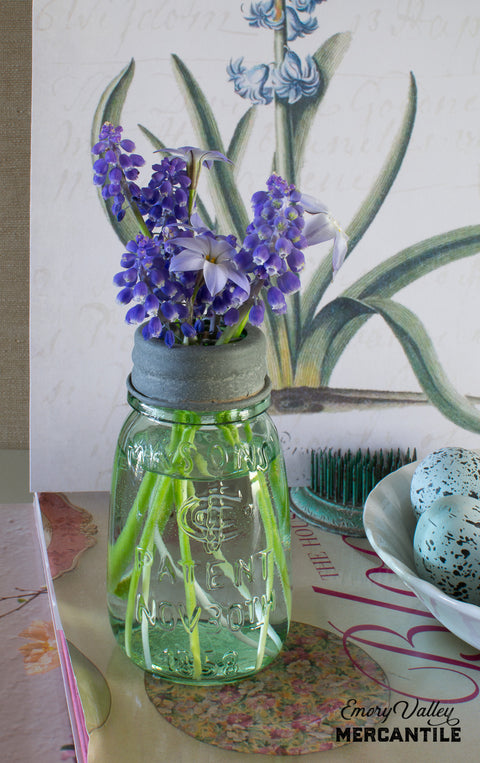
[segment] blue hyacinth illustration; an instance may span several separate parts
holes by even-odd
[[[271,306],[266,305],[264,320],[268,339],[268,362],[279,411],[298,389],[303,409],[310,398],[319,409],[338,360],[361,326],[373,315],[381,316],[401,346],[427,400],[458,426],[480,433],[480,415],[471,401],[453,387],[441,365],[432,341],[415,313],[392,298],[398,291],[445,264],[480,252],[480,225],[472,225],[441,233],[400,251],[373,268],[329,302],[326,295],[332,282],[332,260],[335,271],[357,252],[357,245],[375,220],[401,168],[414,129],[417,104],[417,89],[414,74],[406,72],[407,94],[403,115],[381,168],[367,196],[359,201],[358,210],[349,222],[340,224],[326,205],[312,199],[315,227],[309,231],[309,246],[319,244],[318,265],[302,290],[286,296],[289,310],[273,317]],[[270,109],[275,140],[271,168],[288,182],[300,185],[307,141],[325,95],[349,47],[352,36],[348,32],[336,33],[307,55],[300,56],[296,42],[303,37],[313,41],[319,33],[319,19],[324,0],[251,0],[239,9],[248,25],[271,42],[265,60],[247,62],[241,51],[234,51],[230,62],[225,62],[226,75],[233,85],[233,97],[240,97],[249,103],[227,146],[223,141],[220,126],[207,97],[189,67],[174,53],[170,59],[201,147],[222,152],[238,167],[247,153],[257,109]],[[238,188],[232,164],[216,161],[209,173],[209,191],[214,212],[197,196],[197,210],[208,228],[226,236],[232,232],[240,239],[248,224],[248,210]],[[135,65],[133,59],[105,90],[92,123],[92,143],[96,140],[101,126],[107,120],[117,124],[134,75]],[[112,224],[123,244],[135,237],[137,223],[129,213],[119,222],[112,210],[112,200],[102,199]],[[145,126],[138,125],[155,150],[165,149],[163,141]]]

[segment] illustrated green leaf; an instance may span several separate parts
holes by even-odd
[[[313,55],[320,77],[320,87],[314,96],[300,99],[289,107],[292,123],[292,131],[294,139],[294,165],[299,175],[302,165],[307,141],[311,130],[312,124],[333,76],[349,47],[352,36],[350,32],[335,34],[329,38],[325,42]]]
[[[234,180],[232,166],[224,162],[213,162],[212,168],[209,172],[209,186],[216,213],[220,232],[224,234],[234,233],[242,241],[248,222],[248,217],[244,204]],[[211,107],[206,97],[190,71],[175,53],[172,57],[174,72],[185,99],[186,105],[194,125],[202,147],[211,150],[218,150],[225,153],[219,129]]]
[[[387,298],[392,296],[402,288],[442,266],[460,259],[476,255],[480,252],[480,226],[467,226],[425,240],[403,250],[379,265],[346,289],[342,296],[363,300],[373,297]],[[341,315],[337,315],[335,321],[331,320],[331,338],[327,347],[322,354],[321,373],[322,383],[327,383],[340,356],[351,339],[367,318],[360,318],[353,321],[344,322]],[[323,322],[319,313],[312,323],[314,333]],[[312,342],[309,341],[310,351]]]
[[[240,161],[244,154],[252,131],[256,113],[256,106],[252,106],[246,111],[237,124],[226,154],[234,164],[233,170],[235,176],[238,172]]]
[[[141,131],[149,141],[152,145],[155,151],[165,149],[165,144],[157,137],[147,128],[141,124],[137,125]]]
[[[415,77],[411,71],[407,102],[402,122],[385,162],[372,188],[371,193],[367,195],[361,207],[348,227],[347,232],[349,239],[349,253],[363,236],[378,212],[390,190],[403,162],[410,141],[415,121],[417,105],[417,89]]]
[[[209,214],[203,202],[197,193],[196,202],[199,214],[206,226],[212,230],[215,230],[215,223],[211,219]],[[163,149],[167,146],[147,128],[140,124],[139,123],[139,128],[152,145],[155,151]]]
[[[349,239],[347,259],[373,221],[388,194],[399,171],[408,147],[414,124],[416,112],[417,92],[415,77],[411,73],[408,97],[403,119],[399,130],[393,142],[389,153],[369,193],[351,222],[346,231]],[[331,282],[331,252],[322,261],[310,281],[302,296],[300,322],[303,330],[309,326],[324,294]]]
[[[291,181],[296,182],[301,173],[306,145],[315,117],[333,76],[341,62],[351,42],[351,34],[349,32],[332,35],[313,55],[320,77],[319,88],[314,96],[302,98],[292,104],[277,100],[275,104],[277,137],[274,169]],[[290,372],[294,371],[301,338],[301,326],[298,319],[301,314],[301,300],[297,293],[290,301],[289,310],[281,319],[288,337],[289,355],[293,367]]]
[[[91,141],[92,147],[98,140],[99,132],[104,122],[110,122],[115,125],[120,125],[122,111],[130,85],[134,75],[135,63],[133,58],[128,65],[111,81],[103,93],[96,110],[92,124]],[[139,231],[139,225],[132,211],[127,208],[124,218],[119,222],[111,211],[112,199],[106,201],[102,198],[100,188],[98,192],[100,201],[114,230],[123,244],[135,237]]]
[[[409,309],[395,301],[375,298],[364,301],[365,306],[383,317],[400,343],[421,386],[433,405],[447,418],[460,427],[475,432],[480,432],[480,412],[462,395],[453,386],[443,370],[431,340],[424,327],[416,315]]]
[[[471,431],[480,432],[480,412],[462,395],[454,387],[446,376],[432,342],[419,318],[408,308],[392,300],[372,297],[364,300],[359,300],[348,297],[339,297],[328,306],[324,313],[323,329],[329,329],[332,334],[341,319],[345,322],[362,321],[375,314],[380,315],[386,322],[400,343],[411,366],[422,388],[432,404],[446,417],[458,426]]]

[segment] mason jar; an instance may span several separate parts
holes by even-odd
[[[127,383],[130,412],[120,432],[113,469],[108,543],[107,588],[109,618],[116,639],[129,658],[143,669],[171,681],[202,684],[228,683],[254,674],[275,659],[287,636],[291,609],[289,500],[284,462],[276,428],[268,413],[271,386],[266,371],[266,345],[261,330],[249,326],[241,339],[225,345],[177,345],[169,349],[161,340],[144,340],[139,328],[134,338],[133,369]]]

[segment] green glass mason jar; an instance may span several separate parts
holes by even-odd
[[[128,382],[128,401],[132,409],[120,432],[113,470],[109,531],[107,583],[109,617],[115,637],[130,659],[143,669],[175,682],[205,684],[231,682],[253,674],[274,660],[287,636],[291,611],[289,502],[284,462],[275,426],[267,412],[271,387],[266,372],[265,340],[261,331],[250,326],[245,337],[227,345],[165,347],[160,340],[143,340],[140,329],[136,331],[132,372]]]

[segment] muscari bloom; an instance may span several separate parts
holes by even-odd
[[[120,222],[124,217],[125,189],[122,185],[122,181],[132,182],[137,179],[139,172],[138,167],[144,166],[144,158],[134,153],[135,145],[130,139],[122,139],[122,127],[106,122],[102,127],[99,134],[99,140],[92,149],[93,154],[100,157],[93,162],[94,176],[93,183],[102,188],[102,197],[106,200],[112,198],[112,212]]]
[[[121,259],[122,270],[113,277],[118,290],[117,300],[128,308],[125,321],[130,324],[143,324],[142,331],[145,338],[159,337],[170,347],[176,343],[214,335],[223,328],[233,326],[247,317],[253,325],[260,325],[264,318],[266,301],[274,313],[284,313],[287,308],[286,297],[300,289],[299,274],[305,263],[303,249],[308,245],[334,238],[334,270],[338,270],[346,250],[346,237],[326,207],[310,197],[303,197],[297,189],[274,173],[267,182],[267,189],[252,195],[253,217],[240,248],[234,236],[220,236],[207,229],[194,212],[187,209],[187,198],[193,184],[191,176],[205,163],[209,167],[214,160],[229,161],[222,153],[186,146],[179,149],[164,149],[170,155],[154,166],[150,182],[143,189],[125,176],[132,168],[128,152],[134,149],[133,142],[121,139],[121,129],[105,124],[95,149],[104,161],[115,166],[107,170],[109,184],[113,169],[124,174],[117,179],[117,171],[112,178],[128,191],[129,199],[146,222],[146,228],[127,244]],[[304,212],[314,214],[314,221],[305,227]]]
[[[159,152],[169,154],[175,157],[179,157],[185,161],[187,168],[187,172],[191,182],[188,204],[188,212],[190,216],[194,210],[196,193],[202,165],[209,169],[214,161],[220,161],[232,164],[231,160],[218,150],[207,150],[190,146],[184,146],[177,148],[168,148],[160,149]]]
[[[177,156],[172,157],[165,157],[160,164],[154,164],[151,179],[146,187],[141,188],[132,182],[129,186],[130,192],[140,212],[144,216],[147,227],[151,231],[158,227],[163,228],[170,225],[175,225],[188,222],[188,212],[187,208],[191,183],[185,161]]]
[[[271,103],[274,93],[273,88],[272,67],[266,64],[260,64],[248,69],[243,64],[243,56],[235,61],[231,61],[227,67],[227,71],[229,78],[234,84],[234,91],[242,97],[250,99],[252,103],[265,105]]]
[[[246,232],[242,247],[236,258],[241,269],[251,273],[254,282],[261,283],[266,292],[267,302],[274,313],[281,314],[287,311],[285,295],[292,294],[300,288],[300,280],[297,274],[304,267],[304,258],[301,249],[307,244],[302,232],[304,225],[301,195],[293,185],[288,185],[280,176],[273,174],[267,182],[267,191],[256,192],[252,198],[252,204],[254,217]],[[250,314],[250,320],[257,325],[263,320],[264,306],[260,300],[256,300]]]
[[[325,205],[310,196],[302,195],[302,203],[305,210],[314,216],[305,226],[304,233],[308,246],[327,241],[333,240],[332,264],[333,276],[337,273],[344,261],[348,247],[348,237]]]

